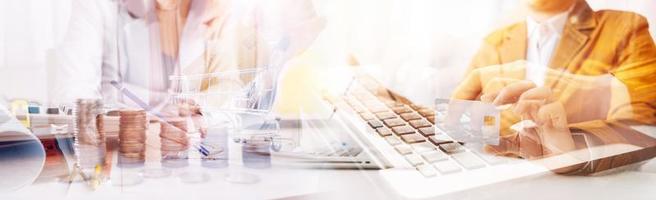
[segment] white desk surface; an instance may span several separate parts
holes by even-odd
[[[278,198],[301,199],[396,199],[401,197],[395,196],[378,176],[376,171],[326,170],[295,170],[268,176],[261,174],[261,182],[251,185],[232,184],[224,181],[223,177],[228,170],[208,170],[212,180],[208,183],[198,184],[184,184],[174,178],[145,180],[141,185],[121,188],[108,183],[95,191],[91,191],[83,184],[73,184],[68,190],[66,184],[56,182],[32,185],[10,194],[2,194],[3,199],[146,199],[259,199]],[[606,199],[654,199],[656,195],[654,188],[656,181],[656,173],[627,171],[620,173],[598,177],[569,177],[550,175],[534,179],[502,183],[437,197],[441,199],[593,199],[597,200]]]
[[[269,199],[274,198],[297,199],[400,199],[381,178],[376,170],[337,170],[273,168],[263,170],[242,168],[237,164],[232,163],[229,168],[217,169],[201,167],[198,160],[190,160],[190,165],[185,168],[173,169],[170,177],[151,179],[145,178],[142,183],[134,186],[117,187],[117,169],[113,169],[112,180],[105,183],[95,191],[91,191],[84,183],[74,183],[70,185],[58,182],[37,183],[9,193],[0,194],[0,199],[143,199]],[[435,198],[444,199],[596,199],[656,199],[656,192],[654,185],[656,181],[656,160],[652,160],[640,168],[603,176],[589,177],[572,177],[553,175],[545,175],[540,177],[496,184],[451,194]],[[245,172],[258,175],[261,181],[254,184],[236,184],[225,181],[225,175],[232,172]],[[203,174],[210,180],[203,183],[184,183],[179,176],[184,173]],[[147,167],[158,167],[158,162],[148,162]],[[150,136],[149,143],[159,139]],[[148,155],[159,153],[147,152]]]

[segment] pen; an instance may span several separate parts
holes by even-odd
[[[116,81],[112,81],[109,83],[118,89],[118,90],[134,102],[148,113],[154,115],[160,119],[164,119],[165,118],[158,113],[152,112],[152,107],[148,106],[145,102],[140,99],[133,93]],[[201,154],[205,155],[208,151],[201,145],[197,146],[193,145]],[[160,123],[164,123],[171,126],[172,127],[177,128],[177,127],[169,123],[164,120],[160,120]]]

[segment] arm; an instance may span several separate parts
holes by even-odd
[[[609,111],[607,120],[598,120],[579,123],[570,125],[571,129],[583,131],[605,144],[622,143],[635,145],[645,149],[629,154],[615,156],[598,160],[592,165],[585,168],[574,168],[560,172],[567,174],[589,174],[638,162],[654,157],[656,153],[652,150],[656,146],[656,142],[653,138],[645,137],[630,128],[628,122],[650,125],[656,125],[656,47],[648,31],[647,21],[642,17],[633,14],[633,26],[627,30],[626,39],[619,48],[618,63],[616,68],[610,73],[623,83],[628,91],[629,99],[624,101],[628,103],[614,105]]]
[[[610,110],[609,119],[628,119],[647,124],[656,125],[656,47],[649,33],[648,23],[644,17],[635,15],[634,27],[627,35],[627,39],[620,48],[621,48],[618,67],[611,71],[611,74],[615,76],[625,86],[628,91],[629,97],[628,104],[621,105],[617,105]]]
[[[97,1],[75,0],[72,3],[72,13],[68,30],[63,43],[58,54],[60,63],[54,75],[53,98],[53,103],[72,103],[78,98],[101,98],[100,88],[102,76],[102,67],[104,64],[104,39],[106,32],[105,26],[109,11],[108,1]]]

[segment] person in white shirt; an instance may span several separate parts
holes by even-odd
[[[323,20],[315,14],[311,1],[276,0],[272,1],[236,0],[74,0],[72,4],[72,13],[67,35],[58,53],[60,64],[54,75],[57,84],[53,86],[56,96],[52,101],[61,104],[69,104],[80,98],[102,98],[107,106],[114,107],[143,107],[121,93],[111,82],[119,83],[124,89],[133,93],[154,111],[163,109],[167,106],[172,85],[169,77],[173,75],[193,75],[270,65],[272,54],[276,52],[279,62],[275,64],[282,67],[285,62],[308,46],[322,28]],[[209,60],[206,55],[208,50],[216,53]]]
[[[553,16],[538,21],[535,14],[527,16],[526,22],[527,26],[527,53],[526,57],[527,63],[526,79],[531,81],[538,86],[543,86],[548,67],[554,51],[559,42],[570,12],[573,7],[573,4],[569,9]]]

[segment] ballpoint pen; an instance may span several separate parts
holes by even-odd
[[[111,81],[110,84],[117,88],[117,89],[127,97],[133,101],[140,107],[146,111],[146,112],[155,116],[161,119],[162,119],[166,118],[158,113],[152,111],[152,107],[148,106],[144,101],[139,98],[133,93],[116,81]],[[204,145],[194,145],[194,149],[195,148],[200,152],[205,155],[206,153],[203,152],[208,152],[207,154],[210,154],[209,153],[207,149],[202,146]],[[172,127],[177,129],[177,127],[169,123],[165,120],[161,120],[160,123],[164,123]]]

